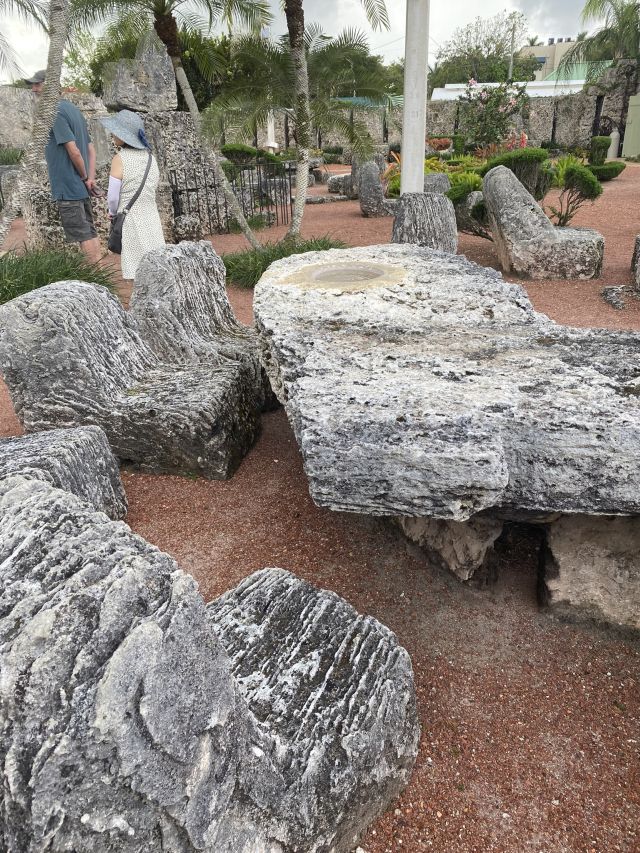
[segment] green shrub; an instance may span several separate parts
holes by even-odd
[[[345,152],[343,146],[335,146],[331,147],[327,147],[323,148],[323,153],[331,155],[341,155]]]
[[[549,209],[558,226],[563,227],[567,225],[581,206],[588,200],[594,201],[602,192],[602,186],[590,169],[582,165],[571,165],[566,168],[564,183],[559,201],[559,208],[550,205]]]
[[[479,169],[479,174],[483,176],[492,169],[498,166],[504,166],[510,169],[536,200],[541,200],[547,193],[551,184],[553,176],[549,166],[545,166],[549,157],[548,151],[540,148],[524,148],[504,153],[489,160],[486,165]]]
[[[390,177],[387,183],[386,195],[391,198],[398,198],[400,195],[401,178],[401,174],[397,173]]]
[[[567,169],[573,166],[582,165],[582,161],[573,155],[569,154],[559,157],[553,166],[553,186],[560,188],[563,188],[565,184],[566,174]]]
[[[596,166],[604,165],[607,153],[611,143],[611,136],[595,136],[591,138],[589,157],[589,164]]]
[[[258,156],[258,150],[250,146],[238,143],[223,145],[220,150],[224,157],[233,163],[240,164],[245,164],[255,160]]]
[[[460,203],[472,192],[482,190],[482,179],[477,173],[471,172],[463,172],[461,173],[451,173],[449,176],[451,183],[451,188],[446,194],[455,205]]]
[[[461,134],[453,134],[452,139],[453,151],[454,155],[459,156],[464,154],[465,141],[465,137]]]
[[[324,152],[323,155],[323,159],[325,164],[337,164],[342,163],[342,155],[336,154],[331,154]]]
[[[322,251],[333,248],[345,248],[345,244],[327,236],[300,241],[283,240],[277,243],[266,244],[261,250],[247,250],[242,252],[224,255],[222,259],[226,268],[228,281],[241,287],[253,288],[267,268],[275,261],[292,255],[315,251]]]
[[[612,161],[599,166],[593,165],[588,166],[589,170],[593,173],[600,182],[605,182],[618,177],[623,172],[626,167],[625,163],[618,161]]]
[[[21,254],[11,251],[0,257],[0,304],[45,285],[62,280],[76,280],[95,283],[106,287],[111,290],[115,290],[115,283],[111,269],[90,263],[80,251],[71,249],[63,250],[28,250]]]
[[[241,171],[241,168],[233,163],[228,161],[221,161],[220,165],[227,178],[231,182],[233,182]]]
[[[22,149],[16,148],[0,148],[0,166],[11,165],[15,165],[19,163],[24,153]]]

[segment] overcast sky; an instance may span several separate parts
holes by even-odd
[[[432,0],[430,54],[435,58],[439,46],[447,40],[455,29],[468,23],[481,13],[482,17],[489,17],[503,10],[519,9],[527,15],[530,23],[530,32],[545,40],[550,36],[575,36],[581,28],[580,13],[585,0],[485,0],[481,5],[475,0]],[[400,58],[404,51],[405,0],[386,0],[392,25],[390,30],[373,32],[368,24],[359,0],[304,0],[306,20],[321,22],[327,33],[332,35],[349,26],[357,27],[367,32],[372,52],[382,54],[387,62]],[[14,47],[25,71],[32,73],[46,65],[46,41],[40,33],[9,17],[0,19],[0,29]],[[279,14],[272,30],[274,35],[285,31],[284,18]]]

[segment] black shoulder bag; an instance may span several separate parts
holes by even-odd
[[[138,198],[146,182],[151,165],[152,159],[152,155],[150,152],[145,172],[139,188],[123,210],[112,218],[109,236],[107,246],[108,250],[116,254],[121,254],[122,250],[122,235],[123,227],[126,216]]]

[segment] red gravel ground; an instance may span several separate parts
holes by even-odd
[[[517,528],[499,545],[498,580],[482,589],[466,588],[431,564],[419,550],[407,544],[387,522],[319,509],[311,502],[296,443],[282,410],[264,416],[262,435],[231,482],[123,473],[130,504],[128,522],[135,531],[175,557],[183,569],[195,576],[206,599],[213,598],[259,567],[277,565],[344,596],[360,611],[373,615],[392,628],[413,657],[423,738],[412,780],[397,804],[372,827],[361,845],[369,853],[430,850],[436,853],[637,853],[640,849],[640,657],[638,644],[594,627],[562,624],[537,608],[537,541]],[[606,185],[602,199],[581,213],[576,223],[597,227],[606,237],[605,271],[599,282],[541,282],[525,284],[534,305],[557,321],[574,325],[640,329],[640,303],[631,298],[625,311],[615,311],[599,297],[603,284],[627,284],[634,238],[640,231],[640,167],[629,166],[620,179]],[[355,202],[308,207],[304,234],[331,234],[354,246],[389,241],[392,220],[364,220]],[[462,236],[460,250],[479,263],[497,265],[491,243]],[[12,435],[21,431],[3,385],[0,389],[0,435]],[[251,292],[230,288],[230,298],[240,319],[251,321]],[[223,236],[212,239],[220,253],[244,247],[240,236]]]

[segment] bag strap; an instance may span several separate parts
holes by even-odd
[[[141,183],[138,189],[132,198],[125,207],[122,212],[123,214],[127,214],[137,200],[140,195],[145,184],[150,170],[152,159],[152,155],[149,151],[148,159],[144,175]]]

